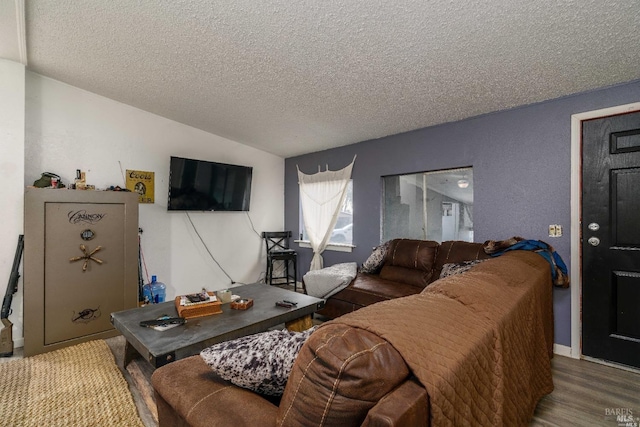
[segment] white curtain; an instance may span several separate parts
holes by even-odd
[[[310,270],[317,270],[323,268],[323,259],[321,255],[329,241],[347,192],[347,188],[355,160],[355,156],[353,162],[343,169],[338,171],[325,170],[312,175],[303,174],[298,168],[300,195],[304,224],[313,252]]]

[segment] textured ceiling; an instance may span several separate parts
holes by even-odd
[[[289,157],[438,124],[640,78],[640,6],[637,0],[300,0],[172,0],[162,1],[100,0],[28,0],[25,5],[28,70],[195,127],[285,157]]]

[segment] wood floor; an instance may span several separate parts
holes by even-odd
[[[578,360],[556,355],[552,362],[552,366],[555,389],[551,394],[544,397],[539,403],[530,426],[609,426],[613,427],[622,426],[616,419],[616,411],[632,415],[635,423],[628,426],[640,427],[640,373],[632,372],[583,360]],[[132,360],[125,372],[142,419],[147,427],[157,427],[157,415],[153,398],[153,392],[149,381],[152,371],[151,365],[141,358]],[[118,337],[107,340],[121,367],[124,350],[124,337]]]
[[[579,360],[561,356],[555,356],[552,362],[553,376],[555,389],[551,394],[544,397],[538,404],[531,426],[625,426],[626,422],[619,424],[615,414],[617,408],[619,413],[626,413],[633,416],[634,423],[627,424],[631,427],[640,427],[640,373],[628,371],[584,360]]]

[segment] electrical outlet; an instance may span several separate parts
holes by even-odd
[[[562,235],[562,227],[561,225],[553,224],[551,225],[549,225],[549,237],[561,237]]]

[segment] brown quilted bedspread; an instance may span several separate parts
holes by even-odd
[[[430,397],[431,426],[527,426],[538,400],[553,390],[550,362],[553,342],[553,310],[552,285],[549,264],[539,255],[524,251],[515,251],[480,264],[464,274],[445,278],[433,283],[421,294],[378,303],[341,317],[333,321],[368,330],[386,339],[400,352],[414,374],[426,389]]]

